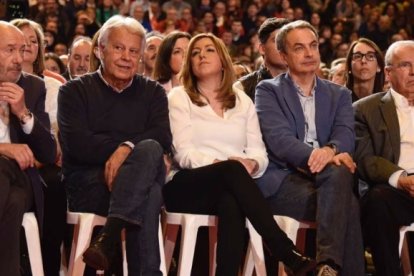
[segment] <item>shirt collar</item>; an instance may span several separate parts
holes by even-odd
[[[289,71],[287,74],[289,79],[291,80],[297,90],[298,94],[299,94],[304,97],[305,97],[305,96],[302,89],[301,88],[291,77],[289,73]],[[310,97],[313,97],[316,90],[317,84],[317,80],[315,75],[314,82],[313,88],[312,88]]]
[[[107,86],[111,88],[118,93],[124,92],[123,91],[131,86],[133,81],[133,77],[130,81],[126,87],[122,89],[119,89],[109,84],[104,78],[102,72],[102,68],[101,65],[97,71],[98,74],[101,79]]]
[[[394,102],[397,108],[400,109],[406,109],[410,107],[407,99],[403,96],[394,90],[395,89],[390,88],[391,94],[394,100]]]

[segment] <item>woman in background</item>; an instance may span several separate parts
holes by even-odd
[[[167,93],[174,87],[180,85],[178,74],[180,71],[188,46],[191,37],[188,33],[176,31],[171,33],[167,35],[161,43],[159,47],[155,63],[152,79],[158,81],[165,89]]]
[[[212,34],[200,34],[191,39],[181,74],[183,86],[173,88],[168,96],[171,128],[173,137],[174,159],[179,168],[170,174],[171,180],[162,188],[167,211],[217,215],[219,219],[217,253],[217,268],[216,275],[231,276],[238,274],[243,254],[245,241],[245,225],[247,217],[262,237],[275,260],[282,261],[285,265],[289,275],[303,275],[314,267],[314,262],[298,253],[293,243],[278,226],[265,199],[253,180],[263,174],[268,164],[267,154],[262,138],[258,120],[254,105],[247,95],[241,90],[233,90],[232,85],[235,80],[235,74],[230,57],[222,41]]]
[[[384,65],[385,65],[382,53],[378,46],[372,41],[366,38],[359,38],[351,44],[351,45],[346,58],[346,66],[347,78],[346,87],[352,91],[352,100],[353,102],[374,93],[383,91],[384,87]]]

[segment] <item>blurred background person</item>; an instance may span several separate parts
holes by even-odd
[[[73,42],[69,50],[68,58],[67,71],[62,75],[67,79],[65,80],[70,80],[78,76],[81,76],[89,72],[90,65],[89,61],[92,47],[92,40],[88,37],[82,36],[78,36]]]
[[[346,59],[346,64],[347,80],[346,87],[352,91],[352,98],[353,102],[357,100],[372,94],[383,91],[384,81],[384,59],[381,51],[377,45],[372,41],[366,38],[361,38],[352,43]]]
[[[46,53],[45,56],[45,68],[48,70],[58,74],[61,75],[65,72],[65,66],[59,57],[54,53]]]
[[[155,65],[152,79],[157,81],[163,86],[167,93],[174,87],[180,85],[180,83],[178,75],[181,69],[183,63],[184,57],[187,51],[189,40],[190,42],[191,37],[188,33],[176,31],[171,33],[164,38],[159,47],[157,56],[155,61]]]
[[[329,72],[329,77],[328,79],[332,81],[332,82],[342,86],[345,86],[346,82],[346,58],[339,58],[332,61]]]
[[[141,61],[142,69],[142,75],[152,79],[153,72],[158,51],[160,45],[164,38],[164,36],[160,33],[156,31],[152,31],[154,32],[147,33],[146,36],[146,43]]]

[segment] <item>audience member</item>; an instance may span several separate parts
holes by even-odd
[[[161,43],[159,47],[154,66],[152,79],[158,82],[163,86],[167,93],[174,87],[180,85],[180,83],[178,75],[181,69],[183,63],[184,57],[187,52],[188,44],[191,37],[188,33],[176,31],[166,36]]]
[[[318,275],[364,275],[364,262],[358,203],[353,193],[353,176],[355,165],[351,156],[354,150],[354,123],[350,92],[349,90],[316,77],[320,62],[320,55],[318,49],[318,34],[310,24],[304,21],[296,21],[283,26],[277,34],[276,43],[281,56],[288,66],[288,72],[280,75],[271,80],[264,80],[258,84],[256,92],[256,106],[270,161],[266,173],[256,181],[272,208],[274,214],[290,216],[296,219],[317,221],[317,249]]]
[[[61,75],[66,71],[65,66],[58,56],[54,53],[46,53],[45,56],[45,67],[46,69],[55,73]]]
[[[346,58],[347,82],[346,87],[352,91],[352,102],[377,92],[383,91],[384,81],[384,60],[381,51],[374,42],[366,38],[361,38],[353,42]]]
[[[298,253],[293,243],[277,225],[267,204],[252,178],[257,178],[264,172],[268,161],[253,103],[241,90],[233,90],[232,85],[235,78],[231,60],[223,43],[212,34],[199,34],[191,40],[182,71],[183,86],[175,88],[169,93],[169,103],[171,126],[173,136],[174,158],[180,169],[173,171],[172,179],[162,188],[167,210],[176,212],[210,214],[217,214],[219,219],[216,275],[234,276],[238,274],[244,250],[246,216],[264,240],[273,257],[283,262],[292,275],[303,275],[314,266],[314,262]]]
[[[329,75],[328,79],[334,83],[339,84],[337,85],[345,86],[347,80],[346,69],[346,59],[344,58],[339,58],[332,61],[329,73]]]
[[[152,77],[155,65],[157,55],[160,45],[164,38],[159,32],[155,31],[146,34],[146,44],[141,61],[143,66],[142,70],[142,75],[152,79]]]
[[[282,60],[276,47],[275,38],[279,29],[289,22],[287,19],[269,18],[260,26],[258,33],[260,42],[259,47],[259,51],[264,61],[260,68],[252,73],[240,79],[235,85],[238,88],[246,92],[246,93],[254,102],[255,93],[255,89],[257,85],[261,80],[273,78],[286,71],[286,63]]]
[[[413,177],[414,168],[413,164],[414,134],[412,111],[414,98],[413,75],[414,58],[412,54],[414,47],[414,41],[400,41],[391,45],[385,54],[385,72],[391,87],[388,91],[371,95],[354,103],[356,123],[356,134],[357,140],[355,158],[360,177],[370,185],[368,191],[361,199],[361,218],[365,243],[371,250],[377,276],[390,276],[401,275],[399,255],[399,235],[400,227],[414,223]]]
[[[30,210],[35,206],[36,215],[40,226],[43,226],[43,184],[35,165],[35,160],[45,163],[54,163],[56,155],[56,145],[49,128],[49,120],[44,108],[44,103],[46,94],[44,82],[40,78],[22,72],[23,55],[25,50],[25,38],[22,32],[16,27],[4,21],[0,21],[0,31],[2,35],[0,42],[0,170],[1,183],[0,188],[0,236],[3,237],[0,246],[0,275],[20,275],[20,231],[24,213]]]
[[[73,42],[69,49],[68,58],[67,71],[63,75],[68,81],[77,77],[85,74],[89,72],[90,62],[89,60],[90,58],[92,46],[92,40],[88,37],[81,36],[76,38]]]
[[[99,55],[101,66],[98,71],[72,80],[61,87],[58,100],[59,107],[58,119],[63,156],[63,169],[64,183],[68,193],[68,209],[77,212],[89,212],[108,217],[104,227],[83,255],[86,264],[96,269],[105,270],[112,269],[119,246],[121,231],[124,227],[126,231],[126,247],[129,275],[161,275],[158,234],[159,214],[162,202],[161,188],[165,181],[165,167],[163,161],[163,152],[169,152],[171,143],[167,99],[164,89],[157,83],[137,74],[138,65],[145,42],[145,30],[135,19],[116,16],[110,19],[103,25],[98,39]]]

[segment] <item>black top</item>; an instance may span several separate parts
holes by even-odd
[[[135,76],[131,85],[120,93],[115,91],[102,80],[97,72],[95,72],[70,81],[60,87],[58,101],[58,123],[60,131],[60,141],[62,146],[63,160],[63,172],[67,174],[74,170],[95,166],[102,167],[111,155],[122,142],[129,141],[135,144],[146,139],[154,139],[162,145],[165,151],[169,151],[172,139],[169,122],[167,97],[164,88],[154,81],[139,75]]]

